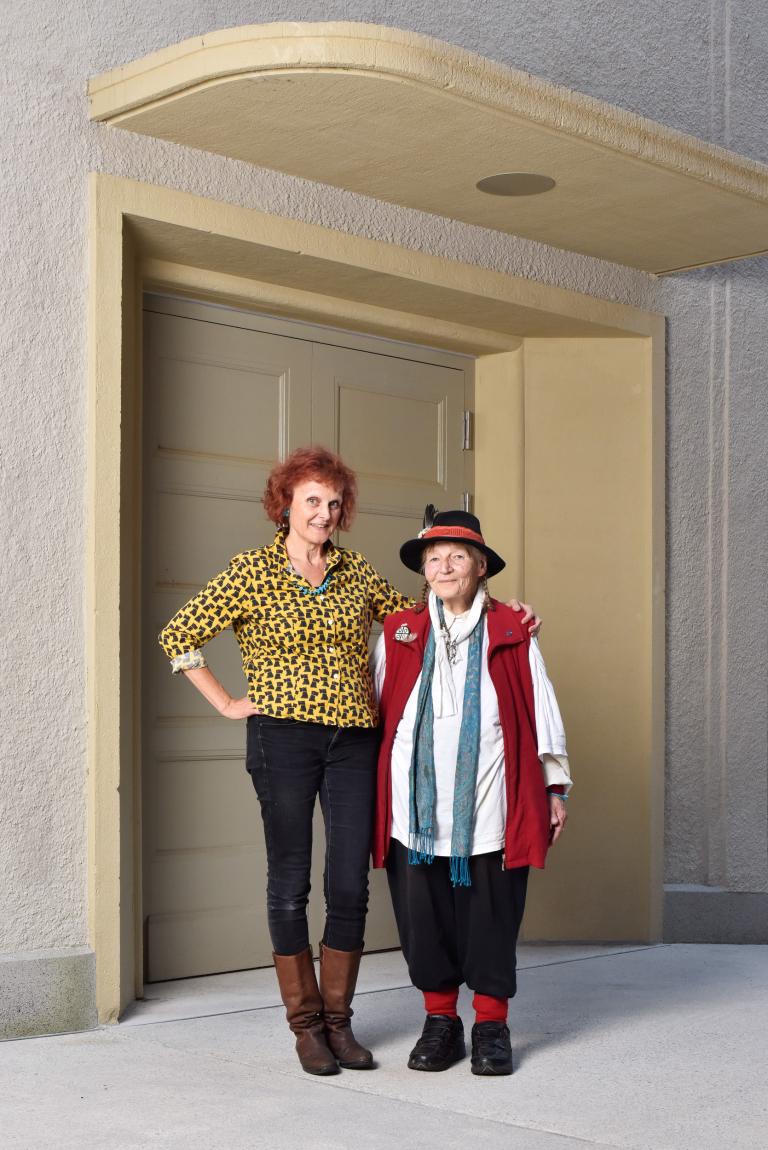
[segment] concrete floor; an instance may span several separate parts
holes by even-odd
[[[439,1075],[410,1072],[404,1063],[422,1022],[421,996],[410,987],[399,953],[365,957],[356,1005],[356,1033],[375,1050],[379,1069],[319,1079],[301,1073],[268,970],[154,985],[120,1025],[91,1032],[0,1043],[0,1147],[4,1150],[89,1150],[248,1150],[310,1147],[314,1150],[365,1150],[392,1145],[423,1150],[468,1150],[479,1142],[485,1150],[568,1150],[586,1145],[647,1150],[766,1150],[768,1139],[768,947],[679,945],[651,947],[520,947],[520,989],[510,1012],[517,1071],[511,1078],[479,1079],[470,1074],[468,1060]],[[466,1025],[472,1022],[468,996],[460,1004]]]

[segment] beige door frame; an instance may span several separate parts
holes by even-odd
[[[664,326],[662,316],[535,282],[146,184],[95,173],[90,178],[90,237],[87,592],[88,850],[90,940],[96,956],[97,1006],[101,1022],[112,1022],[141,991],[140,728],[139,664],[141,476],[141,303],[144,290],[155,289],[476,355],[477,405],[485,387],[497,413],[502,382],[509,412],[522,403],[519,354],[523,338],[633,338],[648,388],[647,531],[647,665],[643,688],[648,700],[647,863],[650,908],[644,934],[649,940],[659,936],[662,881],[664,648]],[[478,508],[487,524],[500,512],[485,496],[498,481],[490,441],[485,452],[478,441],[476,476]],[[522,556],[511,566],[503,589],[523,589]],[[503,467],[522,455],[508,434],[503,443]],[[518,505],[504,507],[507,525],[524,516],[521,494]]]

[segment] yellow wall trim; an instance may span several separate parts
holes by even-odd
[[[140,299],[144,285],[166,285],[195,296],[466,352],[477,355],[481,386],[486,355],[492,415],[505,390],[501,370],[509,363],[517,372],[521,339],[577,335],[631,343],[647,361],[653,437],[652,490],[648,494],[650,650],[657,680],[650,718],[654,750],[647,781],[653,849],[660,859],[663,710],[663,464],[664,322],[661,316],[475,267],[133,181],[95,174],[90,177],[90,234],[87,594],[88,800],[90,941],[96,955],[99,1019],[114,1022],[141,985],[138,782],[140,716],[136,694],[139,598],[137,555],[140,548]],[[498,481],[489,456],[484,458],[478,485],[479,507]],[[658,937],[660,922],[655,911],[642,927],[643,937]]]

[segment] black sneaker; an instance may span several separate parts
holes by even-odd
[[[416,1045],[410,1053],[407,1065],[411,1069],[423,1071],[444,1071],[466,1055],[462,1018],[436,1014],[427,1014],[422,1034]]]
[[[508,1075],[513,1073],[513,1067],[509,1028],[504,1022],[486,1021],[473,1025],[471,1037],[472,1043],[471,1068],[472,1074],[489,1076]]]

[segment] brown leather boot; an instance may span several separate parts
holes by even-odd
[[[286,1016],[290,1027],[296,1038],[296,1050],[304,1072],[318,1075],[328,1075],[338,1073],[339,1067],[326,1039],[323,1015],[323,1004],[316,977],[311,948],[295,955],[273,955],[281,997],[286,1009]]]
[[[372,1053],[356,1041],[349,1023],[353,1013],[350,1005],[354,994],[362,951],[346,952],[332,949],[320,943],[320,990],[323,1003],[327,1043],[343,1069],[370,1069],[374,1066]]]

